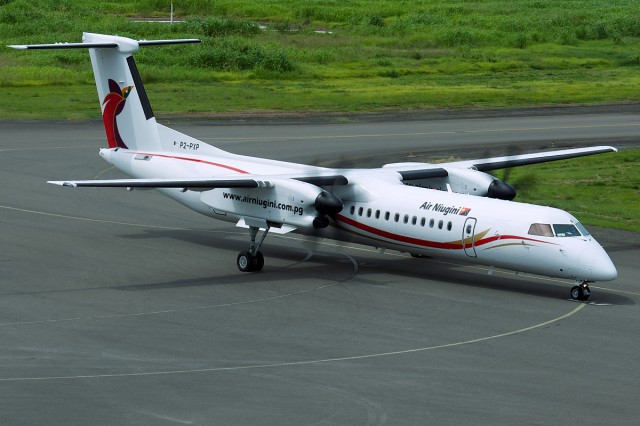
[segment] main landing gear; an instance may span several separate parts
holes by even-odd
[[[588,300],[591,293],[587,281],[583,281],[582,283],[573,287],[570,292],[571,299],[575,300],[584,301]]]
[[[264,264],[264,257],[259,250],[269,231],[270,226],[268,226],[257,243],[256,244],[256,239],[259,229],[258,227],[250,226],[250,247],[248,251],[241,251],[237,257],[237,265],[239,270],[243,272],[253,272],[262,271]]]

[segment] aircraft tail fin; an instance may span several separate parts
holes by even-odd
[[[153,40],[136,40],[118,36],[89,33],[83,33],[83,43],[64,43],[29,45],[17,45],[9,46],[18,49],[72,49],[85,48],[89,51],[98,93],[109,148],[117,147],[138,150],[163,151],[163,144],[171,143],[166,138],[166,131],[157,123],[134,59],[133,55],[140,47],[172,44],[199,43],[199,39]]]

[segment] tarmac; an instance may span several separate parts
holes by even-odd
[[[121,177],[96,154],[105,141],[102,122],[0,121],[0,312],[0,423],[61,425],[286,424],[405,425],[422,424],[637,424],[640,371],[640,319],[637,303],[640,299],[640,234],[592,228],[620,272],[616,281],[592,284],[592,298],[588,304],[567,300],[572,282],[497,270],[492,276],[483,268],[411,256],[329,241],[314,241],[295,235],[269,236],[262,249],[267,262],[262,273],[240,273],[235,262],[237,252],[246,248],[249,240],[244,230],[201,216],[152,191],[62,188],[46,184],[47,180]],[[573,114],[436,118],[409,120],[287,123],[178,121],[169,125],[213,145],[237,153],[300,162],[377,167],[387,162],[422,161],[433,156],[476,157],[501,155],[514,143],[527,151],[550,147],[594,145],[638,146],[640,123],[632,112],[581,112]]]

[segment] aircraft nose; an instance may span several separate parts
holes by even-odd
[[[614,280],[617,276],[617,270],[615,266],[609,257],[605,254],[603,258],[599,259],[598,264],[593,266],[592,272],[594,276],[594,281],[609,281]]]
[[[584,251],[580,258],[580,262],[585,270],[588,281],[609,281],[614,280],[617,276],[617,269],[606,252],[597,242],[593,241],[594,245],[588,249]]]

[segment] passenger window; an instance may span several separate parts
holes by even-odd
[[[380,215],[380,210],[376,210],[375,214],[375,218],[378,219],[379,219]]]
[[[385,214],[385,220],[387,220],[387,222],[390,218],[390,213],[387,211]]]
[[[403,223],[407,224],[405,223],[408,223],[409,217],[408,215],[404,215],[403,222]]]
[[[443,227],[443,222],[441,219],[438,223],[438,229],[442,229]]]
[[[413,216],[412,219],[412,225],[416,225],[417,221],[417,217],[415,216]]]
[[[553,237],[554,235],[550,225],[548,224],[535,223],[530,226],[528,233],[530,235],[535,235],[549,237]]]
[[[435,227],[434,226],[434,222],[435,223],[434,219],[430,219],[429,226],[431,228]]]
[[[424,227],[426,223],[426,219],[423,217],[420,222],[421,226]]]
[[[371,217],[372,211],[372,209],[368,209],[367,212],[367,217]]]
[[[353,215],[354,215],[355,211],[355,206],[352,205],[350,208],[350,214]]]
[[[399,222],[400,215],[397,212],[394,217],[394,221],[397,222]]]
[[[581,236],[577,229],[573,224],[553,224],[553,228],[557,237],[570,237]]]
[[[447,230],[450,231],[451,231],[452,227],[452,223],[450,220],[447,224]]]
[[[363,207],[360,207],[358,210],[358,215],[361,216],[362,216],[363,212]]]

